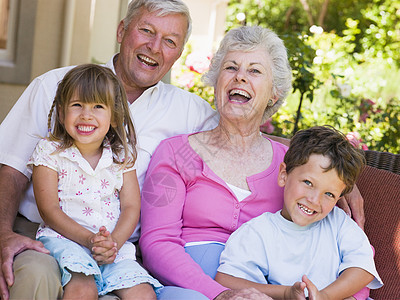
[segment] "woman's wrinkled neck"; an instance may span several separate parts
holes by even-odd
[[[258,144],[263,141],[258,124],[260,122],[248,122],[244,124],[241,124],[230,122],[225,121],[221,119],[218,126],[210,132],[213,138],[228,147],[230,145],[236,148],[241,151],[247,151],[254,148]]]

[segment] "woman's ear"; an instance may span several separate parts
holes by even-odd
[[[278,180],[278,184],[280,187],[284,187],[286,183],[287,178],[286,165],[283,161],[280,165],[279,169]]]
[[[273,102],[272,106],[275,105],[275,104],[278,100],[278,96],[274,96],[270,98]]]

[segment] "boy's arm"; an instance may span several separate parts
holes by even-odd
[[[245,279],[232,276],[221,272],[217,272],[215,280],[224,286],[234,290],[239,289],[254,288],[266,295],[267,295],[274,299],[293,299],[304,300],[306,299],[304,293],[305,284],[299,283],[301,282],[296,282],[292,287],[290,286],[277,285],[256,283]]]
[[[373,275],[363,269],[354,267],[344,270],[336,280],[325,288],[320,291],[323,295],[326,295],[326,297],[320,299],[344,299],[351,296],[355,294],[370,283],[374,279]]]
[[[120,215],[114,230],[111,234],[112,238],[117,243],[117,247],[119,250],[132,234],[136,227],[138,223],[140,214],[140,191],[136,171],[132,170],[124,173],[123,176],[123,185],[121,189],[119,194],[120,198]]]
[[[79,224],[62,211],[59,204],[58,195],[58,175],[56,171],[44,166],[40,165],[33,167],[32,179],[33,181],[33,187],[38,209],[43,221],[58,233],[73,241],[90,249],[92,248],[92,244],[91,239],[93,238],[94,234]]]

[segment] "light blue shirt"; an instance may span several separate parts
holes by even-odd
[[[221,253],[219,272],[246,279],[257,283],[292,286],[295,282],[300,281],[304,274],[321,290],[336,280],[342,271],[351,267],[356,267],[364,269],[376,278],[367,286],[373,289],[380,288],[383,284],[376,270],[374,261],[372,248],[365,234],[352,219],[345,214],[340,208],[335,207],[324,219],[310,225],[302,227],[282,217],[279,211],[275,213],[265,213],[251,220],[243,225],[233,233],[227,242],[225,250]]]

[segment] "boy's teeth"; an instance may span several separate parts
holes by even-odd
[[[315,212],[312,210],[311,210],[304,206],[300,204],[298,204],[299,208],[304,212],[309,215],[311,215]]]

